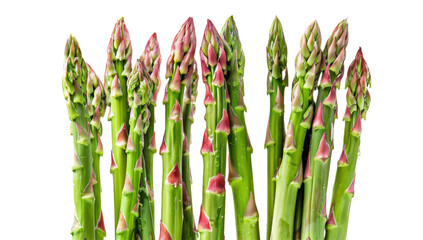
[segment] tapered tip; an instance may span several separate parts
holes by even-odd
[[[313,122],[313,129],[323,129],[325,128],[324,124],[323,115],[323,107],[322,102],[320,102],[316,113]]]
[[[258,216],[258,212],[254,197],[253,193],[251,191],[250,194],[249,198],[244,214],[244,218],[250,218]]]
[[[172,238],[167,228],[161,220],[160,223],[160,231],[159,240],[172,240]]]
[[[207,188],[207,192],[213,193],[214,194],[221,195],[225,193],[225,179],[223,175],[219,173],[217,175],[209,179],[208,187]]]
[[[230,133],[230,123],[227,112],[224,108],[223,111],[222,117],[220,121],[216,127],[216,132],[223,132],[227,134],[228,136]]]
[[[210,223],[209,217],[208,217],[204,211],[204,210],[201,204],[199,221],[198,226],[197,228],[199,232],[211,232],[212,230]]]
[[[122,232],[128,230],[127,223],[125,218],[122,212],[120,212],[119,218],[116,230],[116,233]]]
[[[203,141],[202,146],[200,152],[202,154],[213,153],[213,147],[212,143],[209,138],[208,135],[207,129],[205,129],[203,137]]]
[[[174,186],[174,188],[176,188],[182,185],[182,180],[180,171],[178,163],[176,163],[173,168],[169,173],[166,178],[166,184],[169,184]]]
[[[326,162],[327,159],[329,159],[331,152],[330,145],[327,143],[326,138],[326,133],[324,133],[322,137],[320,142],[319,147],[314,158],[314,159],[324,161],[322,162]]]

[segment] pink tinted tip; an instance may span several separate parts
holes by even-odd
[[[226,101],[229,102],[230,102],[230,97],[227,84],[226,83],[225,87]]]
[[[323,113],[323,109],[322,102],[320,102],[320,103],[317,110],[316,114],[313,121],[313,129],[318,128],[324,128],[325,126],[324,127]]]
[[[329,86],[331,86],[331,83],[329,69],[329,65],[327,65],[325,70],[322,76],[320,84],[322,87]]]
[[[317,151],[315,157],[316,160],[320,160],[324,162],[329,158],[331,151],[330,152],[330,147],[326,140],[326,133],[324,133],[321,139],[318,150]]]
[[[334,204],[331,208],[331,210],[329,214],[329,219],[328,217],[327,224],[330,225],[335,226],[337,225],[336,222],[334,215]]]
[[[207,106],[211,104],[215,103],[215,100],[211,92],[210,88],[206,82],[205,84],[205,92],[204,105]]]
[[[160,221],[160,233],[159,240],[172,240],[172,238],[168,230],[165,225],[164,225],[162,221]]]
[[[97,223],[97,224],[96,228],[100,230],[105,233],[106,233],[106,231],[105,227],[103,213],[101,209],[100,217]]]
[[[222,87],[224,84],[225,79],[224,77],[222,68],[220,63],[218,63],[216,69],[214,76],[214,78],[212,84],[216,86]]]
[[[343,120],[345,121],[349,121],[351,118],[351,114],[349,109],[347,105],[344,115]]]
[[[186,153],[190,152],[189,151],[189,146],[188,141],[186,136],[184,136],[183,143],[183,151]]]
[[[309,152],[307,159],[305,173],[304,178],[307,179],[311,178],[310,165],[310,154]]]
[[[126,174],[123,190],[123,192],[132,192],[134,191],[133,186],[133,185],[130,178],[128,174]]]
[[[210,42],[208,46],[208,62],[210,66],[215,66],[217,63],[217,57],[213,47]]]
[[[210,223],[209,218],[204,211],[204,210],[201,204],[200,216],[199,219],[198,228],[197,228],[199,232],[201,232],[206,231],[211,232],[212,230]]]
[[[353,194],[354,194],[355,180],[356,174],[355,176],[355,173],[352,181],[348,189],[347,190],[348,193]]]
[[[168,151],[165,140],[165,135],[164,133],[163,139],[159,152],[160,154],[167,153],[168,153]]]
[[[325,197],[325,200],[324,205],[322,210],[321,215],[322,216],[326,217],[327,215],[327,209],[326,211],[327,201]]]
[[[170,120],[174,120],[176,122],[180,121],[182,117],[181,116],[181,107],[178,101],[178,100],[175,99],[175,103],[171,111],[169,118]]]
[[[206,75],[210,74],[210,70],[209,70],[207,65],[205,61],[201,58],[200,60],[201,64],[202,74],[203,77],[208,76]],[[201,52],[200,56],[202,54]]]
[[[224,132],[229,135],[230,133],[230,127],[228,115],[226,109],[223,109],[223,114],[222,118],[218,124],[216,128],[216,132]]]
[[[207,129],[205,129],[203,137],[203,141],[202,146],[200,152],[202,154],[209,153],[213,153],[213,147],[212,143],[209,138],[208,135]]]
[[[135,170],[142,170],[142,155],[137,161],[135,166]]]
[[[344,146],[344,147],[339,160],[338,161],[338,165],[346,165],[348,164],[348,160],[345,152],[346,148],[346,146]]]
[[[155,132],[154,132],[150,141],[149,148],[150,149],[154,149],[152,150],[156,149],[156,141]]]
[[[357,119],[352,129],[352,134],[358,136],[360,135],[362,131],[361,122],[361,112],[362,111],[358,110],[357,109],[358,113]]]
[[[119,132],[118,133],[117,139],[116,141],[116,145],[121,146],[125,146],[127,142],[128,138],[126,129],[126,125],[124,124],[123,124]]]
[[[219,62],[221,65],[222,69],[226,69],[227,65],[227,58],[226,53],[222,45],[220,47],[220,55]],[[236,57],[235,55],[234,57]]]
[[[322,102],[326,105],[332,108],[335,106],[336,102],[336,90],[335,81],[333,85],[332,83],[332,86],[328,96],[328,97]]]
[[[117,168],[116,162],[115,162],[113,154],[113,151],[111,151],[111,165],[110,169],[111,171]]]
[[[189,197],[186,189],[185,182],[182,183],[183,193],[183,199],[184,207],[190,206],[191,205],[191,201]]]
[[[171,171],[168,175],[166,179],[166,183],[174,186],[175,188],[181,185],[182,185],[182,181],[181,174],[179,168],[178,163],[176,163]]]
[[[208,187],[207,188],[207,192],[209,192],[220,195],[225,193],[225,179],[222,174],[218,173],[217,175],[209,179]]]
[[[177,66],[177,68],[175,72],[175,74],[169,86],[169,89],[173,91],[180,91],[181,81],[180,75],[179,72],[179,66]]]

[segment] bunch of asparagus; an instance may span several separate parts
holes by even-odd
[[[100,157],[103,153],[103,147],[100,137],[102,132],[101,117],[104,116],[106,106],[106,93],[102,83],[93,70],[84,60],[77,40],[72,36],[70,36],[65,47],[65,53],[64,74],[62,80],[63,93],[65,98],[68,111],[69,118],[71,122],[71,130],[70,132],[73,137],[74,149],[74,163],[72,168],[73,172],[75,213],[73,226],[71,231],[73,239],[103,239],[106,234],[101,206],[101,193],[99,163]]]
[[[321,46],[322,37],[319,26],[315,20],[308,27],[301,38],[299,51],[295,59],[295,73],[292,81],[291,112],[285,133],[284,110],[285,89],[288,85],[287,48],[281,23],[276,16],[272,24],[266,49],[268,71],[267,90],[269,97],[269,116],[265,142],[267,153],[267,226],[266,239],[282,240],[287,239],[317,240],[328,239],[346,239],[350,207],[355,185],[355,169],[359,151],[361,131],[361,118],[365,119],[371,100],[368,88],[371,84],[370,72],[360,48],[348,69],[346,80],[347,105],[343,119],[345,123],[342,155],[338,162],[329,215],[327,215],[327,191],[331,157],[334,146],[334,126],[338,113],[337,91],[340,87],[344,72],[344,64],[348,42],[348,22],[344,20],[337,24],[322,51]],[[163,159],[163,168],[160,231],[159,240],[187,240],[200,239],[224,239],[226,176],[233,191],[237,239],[259,239],[259,217],[255,199],[251,155],[253,150],[246,127],[244,95],[244,80],[245,58],[236,24],[232,16],[227,19],[220,34],[208,19],[199,51],[203,82],[205,87],[206,127],[200,152],[204,162],[202,197],[198,229],[194,222],[192,203],[190,156],[191,128],[194,121],[199,76],[195,59],[196,37],[193,19],[188,18],[174,38],[166,67],[167,82],[163,101],[165,108],[165,131],[159,153]],[[156,150],[155,127],[155,109],[161,84],[160,75],[161,55],[156,33],[150,37],[140,57],[132,67],[132,46],[127,28],[122,17],[115,25],[108,45],[104,85],[89,64],[85,63],[78,43],[72,35],[67,39],[62,87],[71,125],[74,149],[73,173],[75,214],[71,232],[73,239],[103,239],[106,235],[101,203],[100,158],[103,153],[101,120],[108,105],[112,131],[111,171],[113,175],[114,193],[115,238],[124,240],[154,239],[154,208],[153,161]],[[229,150],[227,174],[226,169],[227,146]],[[317,99],[312,95],[317,88]]]
[[[334,122],[338,115],[338,106],[335,89],[339,89],[344,72],[344,63],[348,41],[348,24],[345,19],[337,25],[328,40],[323,51],[320,50],[321,34],[317,22],[313,22],[307,29],[301,40],[300,50],[296,58],[296,71],[292,84],[291,114],[286,137],[283,128],[283,88],[285,84],[282,71],[286,64],[286,46],[283,38],[282,27],[276,18],[270,30],[270,36],[267,51],[269,72],[268,77],[268,93],[270,97],[270,114],[265,144],[268,151],[268,217],[267,239],[299,239],[308,240],[331,239],[346,239],[349,212],[351,201],[354,191],[355,167],[360,139],[362,113],[366,113],[370,104],[370,96],[366,87],[370,85],[370,74],[360,49],[348,71],[347,84],[347,107],[345,116],[344,149],[339,162],[334,187],[330,215],[326,214],[326,200],[331,154],[334,146],[333,139]],[[317,99],[313,100],[313,90],[318,87]],[[320,82],[317,87],[319,75],[323,72]],[[276,194],[274,190],[274,181],[276,181]],[[283,152],[280,144],[284,141]]]

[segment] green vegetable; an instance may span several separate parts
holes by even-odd
[[[267,230],[266,239],[270,239],[270,234],[272,227],[272,221],[274,208],[275,192],[276,187],[275,178],[278,168],[282,159],[282,153],[285,136],[284,109],[285,88],[288,84],[287,55],[287,48],[282,26],[278,18],[275,17],[270,30],[268,44],[266,48],[268,72],[267,81],[267,93],[270,99],[270,106],[268,126],[266,131],[265,148],[267,148]]]
[[[349,67],[346,80],[347,96],[347,106],[343,120],[345,121],[344,135],[344,139],[343,143],[344,147],[343,151],[337,165],[337,171],[333,190],[331,207],[328,219],[326,225],[326,235],[325,239],[330,240],[342,240],[347,238],[347,231],[351,201],[354,194],[355,172],[356,164],[359,151],[361,131],[361,118],[365,119],[371,101],[370,94],[367,88],[371,86],[371,77],[369,69],[360,48],[357,53],[355,58]]]
[[[244,96],[244,82],[243,75],[244,73],[245,59],[235,22],[231,15],[224,25],[221,34],[226,42],[225,47],[227,67],[224,72],[227,83],[230,98],[229,111],[229,119],[231,127],[231,131],[228,138],[229,146],[229,171],[230,175],[228,177],[233,193],[237,234],[237,239],[260,239],[259,232],[258,213],[254,197],[254,189],[251,159],[252,148],[247,131],[244,115],[246,108],[243,98]]]

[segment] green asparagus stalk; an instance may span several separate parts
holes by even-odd
[[[268,72],[267,83],[267,93],[270,99],[270,106],[268,126],[266,131],[265,148],[267,148],[267,225],[266,239],[270,239],[270,234],[272,226],[272,222],[274,206],[275,192],[276,185],[274,178],[276,174],[282,158],[282,154],[283,144],[285,137],[284,110],[284,92],[286,86],[288,86],[288,71],[286,66],[287,62],[287,48],[282,26],[278,18],[275,17],[270,30],[268,44],[266,48]]]
[[[193,213],[192,202],[191,184],[192,184],[191,176],[190,161],[190,154],[191,132],[191,126],[194,122],[195,104],[197,96],[198,79],[197,64],[195,60],[190,71],[192,71],[192,74],[190,73],[192,80],[190,85],[188,85],[185,91],[182,118],[183,116],[183,125],[184,135],[182,163],[182,173],[183,195],[183,226],[182,239],[187,240],[193,240],[198,238],[198,234],[195,226]]]
[[[146,145],[143,151],[145,162],[144,168],[146,172],[147,182],[149,193],[151,198],[150,202],[153,219],[154,223],[154,195],[153,172],[153,165],[154,155],[156,151],[155,124],[155,108],[157,105],[157,98],[160,88],[161,83],[160,76],[161,55],[156,33],[153,33],[147,43],[144,51],[140,59],[143,62],[147,69],[152,81],[152,86],[153,98],[149,101],[148,105],[148,109],[150,113],[150,117],[149,126],[147,130],[144,134],[144,138]]]
[[[137,239],[155,239],[154,226],[151,204],[151,200],[152,194],[149,190],[146,174],[147,173],[144,169],[141,173],[141,178],[139,190],[139,197],[140,201],[139,210],[139,216],[137,219]],[[143,158],[143,166],[145,166],[145,158]]]
[[[121,197],[126,173],[127,158],[126,153],[126,148],[128,137],[127,132],[129,121],[129,112],[127,88],[127,78],[131,72],[132,48],[129,33],[122,17],[115,25],[110,40],[107,51],[107,60],[105,74],[105,82],[106,88],[110,97],[109,103],[110,107],[108,118],[111,122],[112,128],[112,160],[110,172],[113,174],[114,194],[114,204],[115,230],[117,226],[120,216]]]
[[[312,136],[310,144],[309,158],[304,179],[304,192],[306,200],[303,205],[302,240],[323,240],[327,216],[326,211],[326,197],[331,155],[333,148],[333,129],[337,110],[336,89],[339,89],[341,80],[343,75],[344,63],[348,41],[348,24],[346,20],[342,20],[336,27],[327,42],[323,52],[324,63],[321,68],[325,68],[318,89],[318,94],[316,104],[317,108],[312,127]]]
[[[370,94],[367,88],[371,86],[371,77],[369,69],[366,62],[363,57],[361,47],[357,53],[355,58],[349,67],[346,81],[347,95],[347,108],[343,120],[345,121],[344,138],[344,147],[340,158],[338,162],[335,182],[333,190],[331,208],[326,225],[326,235],[325,239],[329,240],[333,239],[340,240],[346,239],[351,201],[354,194],[356,161],[358,156],[361,132],[361,118],[365,119],[370,103]]]
[[[311,104],[315,82],[320,75],[321,51],[320,47],[321,43],[321,35],[319,27],[315,20],[307,29],[302,38],[300,46],[301,48],[296,58],[296,74],[293,83],[293,89],[290,120],[284,145],[282,161],[276,176],[276,189],[271,238],[280,240],[285,239],[293,240],[295,210],[296,206],[297,193],[302,183],[303,171],[303,167],[301,159],[306,132],[310,127],[314,111]]]
[[[86,63],[87,69],[87,94],[88,96],[87,107],[90,118],[90,131],[91,149],[93,161],[93,175],[94,183],[93,187],[95,199],[94,205],[95,209],[95,214],[94,212],[96,226],[95,233],[95,239],[102,240],[106,235],[104,222],[101,205],[101,192],[100,167],[100,158],[103,154],[103,146],[101,141],[102,129],[101,119],[104,115],[107,107],[107,98],[105,89],[101,81],[88,63]]]
[[[296,203],[295,217],[294,228],[294,240],[300,240],[301,238],[302,219],[303,213],[304,191],[304,185],[303,183],[298,191]],[[311,136],[312,132],[311,129],[308,129],[305,137],[302,155],[302,166],[306,166],[308,160],[310,145]],[[315,106],[315,105],[314,101],[309,104],[313,105],[313,110]]]
[[[95,214],[94,202],[95,200],[93,187],[95,179],[92,176],[93,170],[92,166],[93,162],[89,132],[89,114],[87,110],[87,68],[85,63],[77,40],[71,35],[66,43],[65,50],[64,74],[62,78],[62,88],[68,111],[69,118],[71,122],[71,133],[73,137],[74,147],[74,164],[72,168],[73,172],[74,194],[75,213],[74,218],[74,223],[72,227],[71,233],[74,240],[95,240]]]
[[[229,182],[232,187],[235,211],[235,215],[237,234],[237,239],[260,239],[258,219],[259,219],[257,208],[255,203],[253,177],[251,159],[251,154],[253,150],[248,136],[244,113],[247,110],[243,99],[244,95],[244,81],[243,77],[244,73],[245,59],[236,25],[232,15],[227,20],[222,28],[221,35],[228,45],[224,45],[227,58],[227,67],[224,72],[227,83],[230,98],[229,111],[229,119],[231,126],[231,131],[228,137],[229,149],[229,172],[234,174],[229,176]]]
[[[227,110],[229,100],[229,95],[223,71],[227,69],[227,56],[224,47],[224,41],[220,36],[212,22],[208,19],[200,50],[200,55],[203,81],[205,86],[205,95],[204,104],[206,107],[206,129],[204,133],[202,146],[200,151],[203,157],[203,179],[202,202],[200,213],[198,228],[202,240],[210,239],[215,240],[224,240],[225,202],[225,191],[226,155],[227,141],[230,131],[230,125]]]
[[[142,152],[144,144],[144,132],[147,128],[149,123],[148,112],[146,105],[150,100],[152,96],[149,75],[141,61],[138,60],[128,78],[127,84],[128,100],[131,110],[129,122],[129,134],[126,146],[127,159],[126,174],[125,181],[122,193],[120,215],[116,233],[116,239],[134,239],[136,227],[135,228],[136,219],[139,215],[139,204],[138,191],[141,178],[141,173],[143,170],[143,157]]]
[[[184,94],[185,87],[191,85],[192,75],[191,75],[194,62],[194,56],[196,45],[196,39],[193,19],[189,18],[182,26],[175,38],[171,50],[171,54],[167,61],[166,76],[169,80],[166,89],[164,102],[166,110],[166,126],[164,138],[160,150],[163,160],[162,202],[162,211],[160,231],[160,239],[163,240],[167,239],[178,240],[182,239],[183,211],[183,196],[182,181],[180,169],[182,167],[183,143],[183,120],[181,110],[181,104],[183,104]]]

